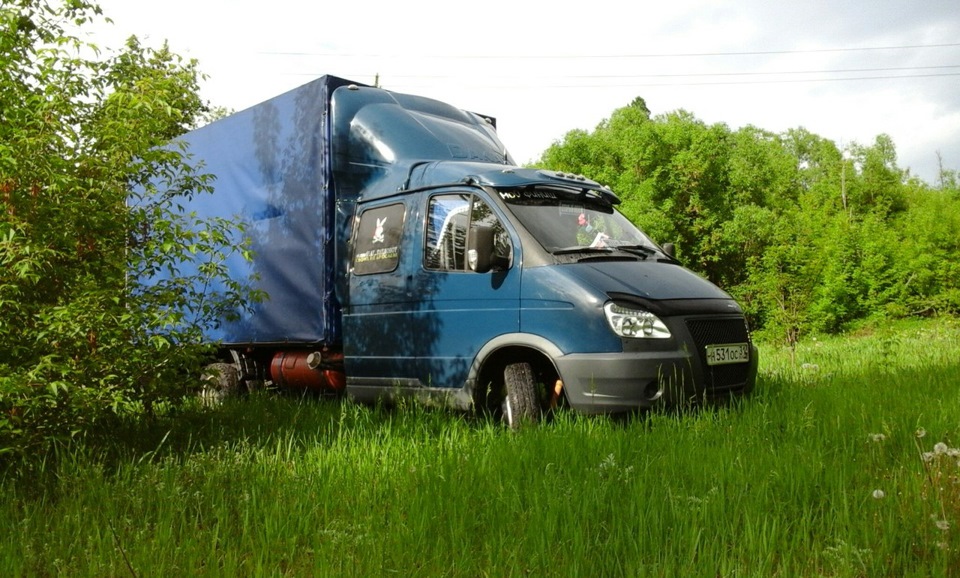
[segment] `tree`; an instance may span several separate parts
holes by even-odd
[[[103,17],[98,5],[84,0],[21,0],[0,9],[0,248],[0,390],[0,454],[19,454],[89,430],[103,421],[128,411],[149,411],[160,402],[176,402],[186,392],[184,374],[199,362],[207,347],[198,340],[204,325],[243,305],[248,296],[242,284],[224,279],[230,289],[223,295],[205,295],[190,278],[152,288],[141,285],[140,276],[171,269],[179,259],[201,260],[204,275],[226,277],[221,264],[226,253],[245,250],[236,222],[200,222],[177,211],[177,198],[207,192],[209,179],[189,164],[186,152],[166,143],[189,128],[209,110],[197,95],[199,73],[195,61],[184,62],[165,46],[158,50],[144,48],[132,37],[121,52],[99,60],[84,55],[100,53],[69,32]]]
[[[899,236],[890,246],[897,268],[889,274],[897,281],[894,285],[896,292],[895,298],[887,307],[896,315],[913,315],[960,314],[960,196],[948,190],[934,190],[921,186],[913,186],[906,193],[908,209],[896,217],[896,226]]]
[[[798,192],[816,200],[816,205],[835,212],[846,211],[846,203],[842,184],[845,178],[844,173],[847,169],[842,153],[835,143],[801,128],[787,130],[782,137],[785,150],[795,161],[798,174]],[[848,176],[852,177],[853,173],[851,168]],[[790,199],[797,202],[797,196]]]
[[[851,205],[851,211],[858,214],[864,214],[868,212],[877,212],[884,216],[906,209],[903,188],[906,174],[896,165],[897,155],[894,143],[890,137],[884,134],[877,136],[872,146],[864,146],[853,143],[850,148],[854,163],[859,169],[859,176],[850,182],[848,195]]]
[[[752,291],[762,310],[766,328],[775,334],[779,334],[787,345],[794,348],[810,322],[811,308],[823,269],[824,260],[819,257],[815,239],[816,235],[811,224],[811,215],[798,208],[781,215],[775,222],[771,240],[764,252],[753,264],[755,268],[750,277]]]
[[[770,334],[793,346],[804,333],[841,331],[852,322],[869,317],[956,312],[960,307],[957,266],[960,210],[954,172],[941,167],[938,191],[933,191],[897,166],[895,145],[888,135],[879,135],[869,147],[852,142],[843,153],[835,143],[799,127],[778,135],[749,125],[733,132],[724,124],[708,125],[684,110],[653,116],[641,97],[627,106],[616,110],[592,132],[574,131],[546,151],[542,161],[547,167],[582,173],[612,186],[623,201],[621,211],[658,241],[676,241],[682,262],[739,298],[754,328],[767,328]]]
[[[937,188],[942,191],[949,190],[958,190],[958,171],[947,169],[944,165],[942,153],[938,150],[936,153],[938,167],[937,184]]]
[[[653,117],[642,98],[637,98],[629,105],[617,110],[592,133],[573,132],[546,152],[541,162],[551,168],[579,172],[611,185],[623,201],[620,210],[656,240],[677,242],[680,257],[689,266],[718,284],[731,288],[745,282],[748,260],[764,248],[755,228],[769,218],[744,207],[776,206],[796,197],[796,164],[775,135],[749,126],[733,133],[725,124],[708,125],[683,110]]]

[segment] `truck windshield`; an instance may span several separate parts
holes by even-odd
[[[501,191],[500,196],[520,222],[539,242],[546,250],[556,255],[572,253],[608,253],[627,252],[633,255],[643,257],[659,252],[656,245],[624,216],[603,200],[574,192],[541,189],[510,191]]]

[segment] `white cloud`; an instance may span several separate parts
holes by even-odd
[[[100,4],[117,25],[97,31],[102,45],[117,46],[126,35],[135,34],[152,45],[168,39],[174,52],[197,59],[209,77],[202,94],[214,104],[239,110],[327,73],[371,83],[377,74],[386,88],[426,95],[497,117],[504,142],[519,162],[529,161],[572,128],[589,129],[637,96],[643,96],[655,114],[683,108],[707,122],[723,122],[734,128],[748,124],[775,131],[802,126],[833,141],[871,143],[877,134],[888,133],[897,145],[901,164],[932,183],[936,174],[936,151],[942,152],[947,167],[960,168],[960,75],[960,15],[952,1],[936,0],[919,3],[910,0],[773,2],[757,0],[721,5],[706,0],[624,4],[610,0],[594,0],[583,10],[563,10],[563,5],[495,0],[469,8],[431,0],[308,3],[289,0],[169,0],[159,3],[101,0]]]

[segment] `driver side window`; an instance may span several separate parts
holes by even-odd
[[[498,253],[509,256],[510,250],[509,237],[496,215],[486,202],[474,195],[464,193],[439,195],[430,198],[427,214],[427,226],[425,247],[424,264],[427,269],[447,271],[468,271],[466,252],[467,236],[471,226],[482,225],[493,227],[495,232],[495,241]]]

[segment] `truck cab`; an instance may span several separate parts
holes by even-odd
[[[409,168],[409,188],[359,202],[343,313],[346,391],[356,398],[369,401],[410,394],[463,407],[474,406],[500,414],[507,422],[533,418],[559,402],[585,413],[625,412],[745,393],[752,388],[756,373],[756,350],[750,339],[742,310],[728,294],[686,269],[615,209],[619,200],[612,191],[584,177],[534,169],[484,164],[435,162]],[[450,174],[460,176],[457,182],[445,182]]]

